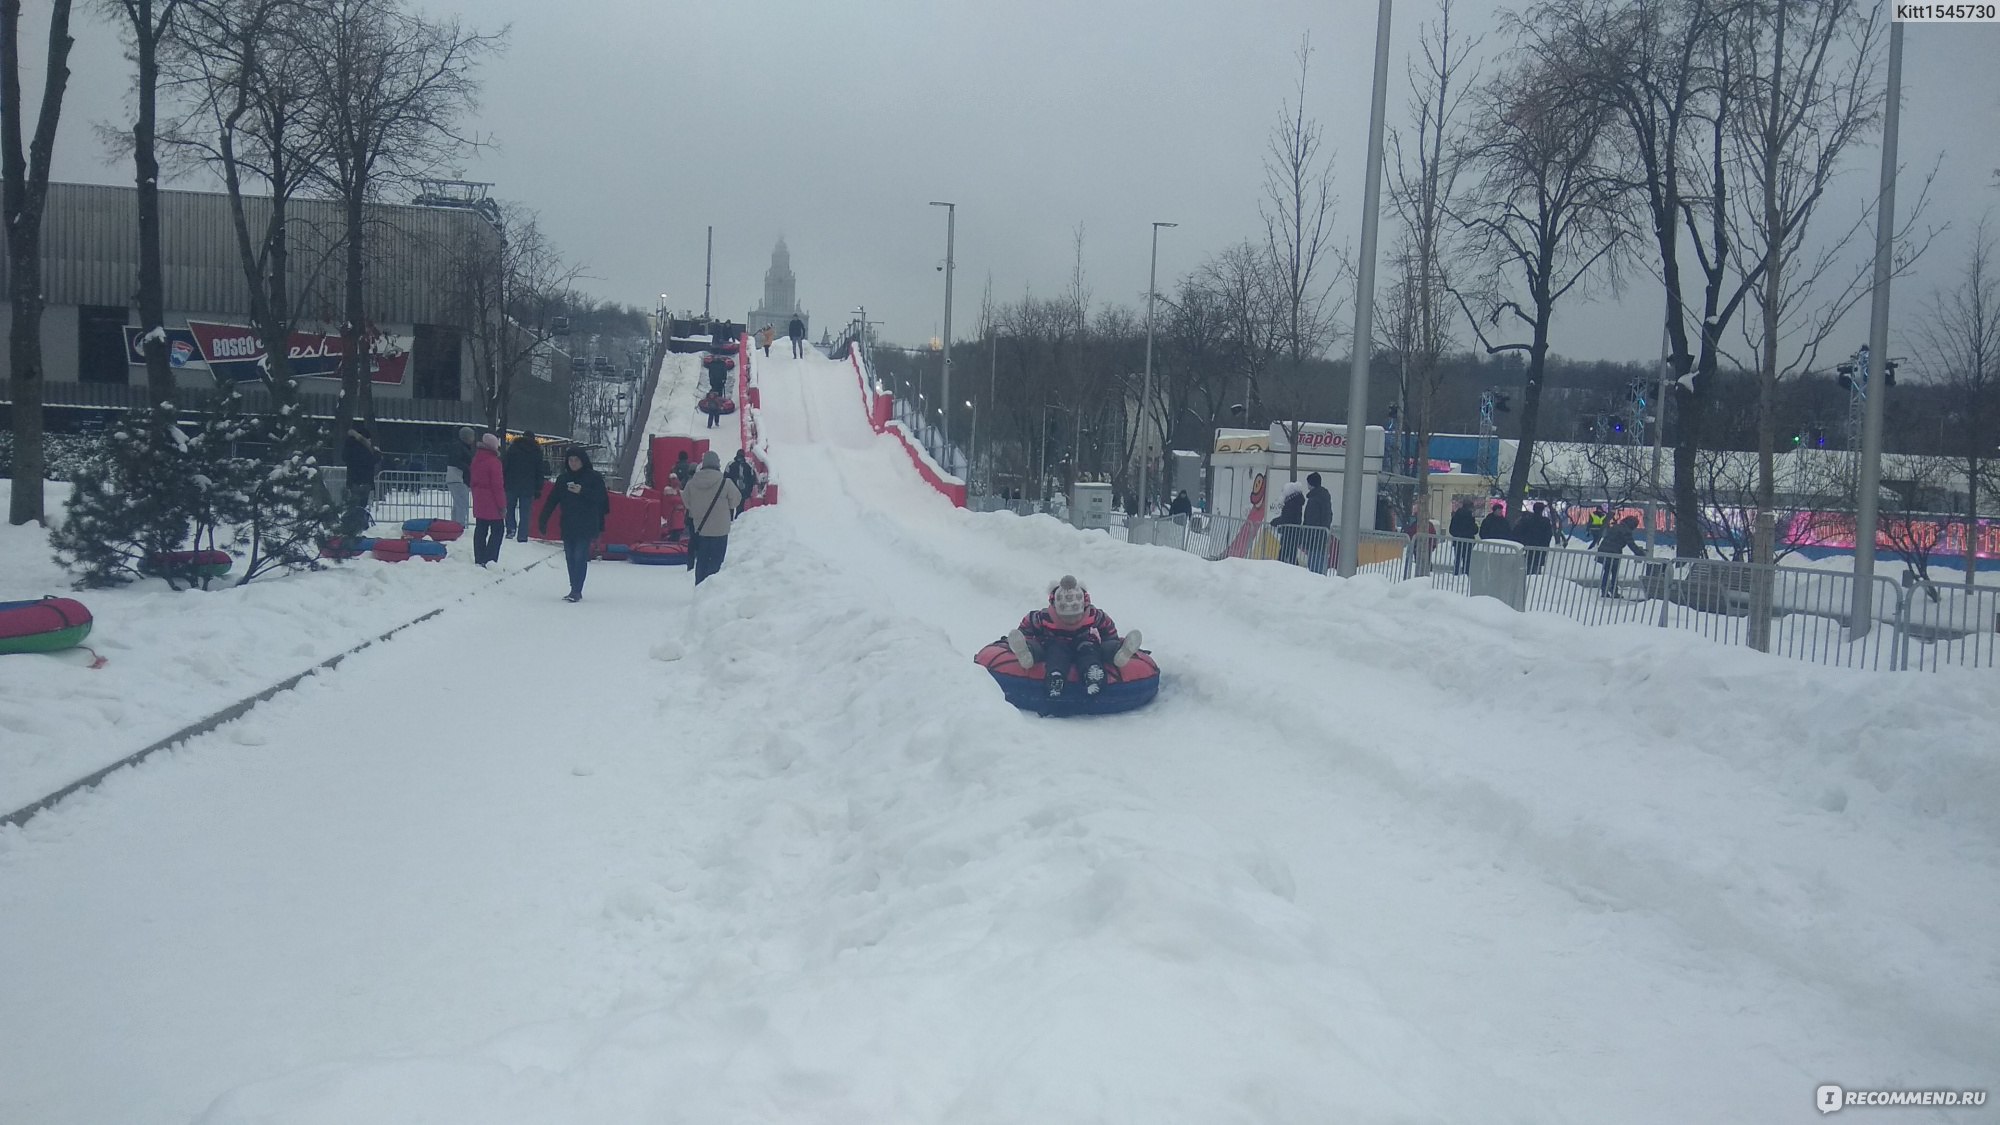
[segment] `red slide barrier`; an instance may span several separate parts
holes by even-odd
[[[965,483],[950,478],[935,466],[901,426],[890,424],[894,401],[890,396],[874,394],[860,366],[857,345],[850,344],[850,359],[871,425],[879,433],[892,434],[900,442],[921,477],[956,507],[966,507],[968,489]]]

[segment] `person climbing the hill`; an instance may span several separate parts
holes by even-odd
[[[534,431],[525,431],[510,443],[502,457],[507,504],[502,536],[516,534],[521,542],[528,542],[533,506],[549,476],[548,467]]]
[[[556,479],[548,500],[543,504],[537,530],[545,535],[552,514],[560,509],[562,537],[571,590],[563,600],[574,603],[581,600],[592,542],[602,532],[609,509],[609,501],[604,478],[592,467],[587,451],[580,446],[570,448],[565,457],[563,470]]]
[[[768,357],[770,353],[770,348],[775,336],[775,332],[772,326],[766,324],[757,334],[758,341],[761,346],[763,354]]]
[[[507,492],[505,484],[505,472],[499,453],[501,442],[497,434],[487,433],[482,436],[472,459],[469,473],[472,513],[476,521],[474,540],[474,562],[482,567],[498,560],[504,535],[504,519],[507,508]]]
[[[725,476],[735,484],[739,492],[743,503],[747,504],[752,497],[758,482],[757,471],[748,460],[745,452],[739,449],[725,471]]]
[[[806,333],[806,327],[802,319],[794,316],[790,321],[788,327],[788,335],[791,342],[793,358],[802,358]]]
[[[1107,659],[1116,668],[1123,668],[1142,645],[1138,629],[1121,637],[1111,617],[1093,605],[1086,588],[1073,576],[1066,575],[1050,586],[1047,608],[1030,611],[1007,637],[1009,649],[1024,668],[1031,668],[1039,661],[1044,665],[1047,696],[1052,699],[1062,697],[1072,670],[1083,681],[1085,694],[1095,696],[1101,693],[1106,677],[1104,666]]]
[[[720,418],[724,401],[719,393],[712,393],[701,400],[699,405],[708,419],[706,428],[718,428],[720,424]]]
[[[697,585],[721,570],[726,553],[731,522],[743,502],[743,496],[722,471],[719,455],[713,449],[703,454],[701,467],[691,478],[684,492],[690,538],[690,561]]]

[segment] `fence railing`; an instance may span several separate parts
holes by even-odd
[[[379,471],[377,475],[373,494],[369,503],[369,513],[375,523],[397,523],[414,518],[448,518],[453,515],[451,495],[443,472]],[[338,502],[345,502],[346,469],[340,465],[321,469],[321,475],[330,495]]]
[[[1559,614],[1586,625],[1632,624],[1693,632],[1721,644],[1742,646],[1828,666],[1889,670],[2000,666],[2000,587],[1963,588],[1916,581],[1903,587],[1881,576],[1872,577],[1871,619],[1865,629],[1852,628],[1856,577],[1840,571],[1706,559],[1615,555],[1566,546],[1528,547],[1513,542],[1367,532],[1358,547],[1358,570],[1395,581],[1414,580],[1470,596],[1491,596],[1518,610]],[[1318,527],[1278,527],[1226,517],[1200,516],[1133,519],[1128,541],[1178,549],[1212,560],[1233,557],[1289,562],[1323,573],[1337,553],[1337,537]]]

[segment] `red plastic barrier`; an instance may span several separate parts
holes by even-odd
[[[610,509],[604,531],[596,541],[626,543],[651,542],[661,538],[661,503],[653,499],[610,493]],[[533,507],[531,532],[537,539],[556,540],[561,539],[561,513],[559,508],[550,512],[546,531],[541,530],[540,519],[554,488],[552,483],[544,485],[540,498]]]
[[[710,444],[708,439],[676,435],[656,435],[651,438],[650,450],[651,456],[650,476],[647,483],[654,488],[662,487],[674,466],[680,452],[688,452],[689,459],[698,465],[703,454],[707,452]]]
[[[968,490],[966,484],[949,482],[929,464],[918,448],[901,428],[890,425],[894,402],[891,396],[874,394],[861,367],[858,345],[850,345],[850,359],[871,425],[879,433],[893,434],[902,445],[919,475],[937,491],[956,506],[961,508],[966,505]]]

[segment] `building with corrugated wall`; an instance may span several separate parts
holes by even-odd
[[[422,430],[484,424],[477,389],[455,263],[482,240],[497,246],[501,233],[483,214],[467,208],[373,205],[365,286],[376,346],[371,358],[373,417],[399,425],[412,448],[430,444]],[[43,230],[45,402],[53,431],[142,404],[146,372],[139,354],[137,192],[132,186],[51,183]],[[233,381],[254,401],[263,391],[255,381],[261,347],[248,330],[250,299],[226,194],[162,190],[160,197],[167,330],[180,387],[199,393]],[[329,416],[340,387],[337,372],[344,269],[341,208],[330,200],[294,200],[289,209],[291,290],[301,329],[292,342],[293,363],[307,408]],[[572,434],[567,364],[539,363],[513,387],[509,424],[553,435]],[[246,200],[247,219],[255,239],[269,215],[268,200]],[[11,318],[0,313],[0,365],[4,365]],[[0,284],[6,283],[7,263],[0,256]],[[8,387],[0,380],[0,403],[7,403]]]

